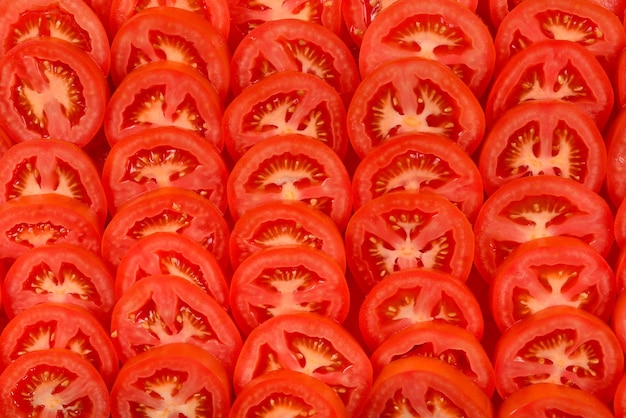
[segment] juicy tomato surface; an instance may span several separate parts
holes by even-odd
[[[607,146],[607,161],[606,190],[609,200],[615,207],[619,207],[626,196],[626,110],[620,109],[614,118],[606,134],[605,139]]]

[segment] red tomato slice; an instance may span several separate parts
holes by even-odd
[[[385,340],[417,323],[430,322],[450,323],[466,330],[479,340],[483,337],[484,321],[480,306],[469,288],[457,278],[437,271],[424,269],[410,269],[391,274],[375,286],[366,296],[359,309],[359,327],[364,340],[368,347],[373,350],[380,346]]]
[[[111,390],[111,417],[116,418],[129,418],[133,417],[166,415],[219,417],[227,418],[230,407],[230,382],[222,364],[205,350],[188,343],[173,343],[158,347],[137,355],[124,364]]]
[[[9,148],[11,148],[14,144],[13,140],[9,137],[7,133],[1,128],[0,129],[0,157],[6,153]]]
[[[349,174],[339,156],[330,148],[315,139],[297,134],[273,136],[256,144],[237,161],[230,172],[227,185],[227,197],[229,209],[235,220],[239,218],[245,213],[264,203],[287,200],[295,200],[304,202],[328,215],[338,226],[342,230],[351,214],[352,198]]]
[[[491,397],[495,388],[495,378],[491,361],[478,339],[468,331],[458,326],[442,322],[432,322],[428,321],[414,324],[404,330],[398,332],[383,341],[373,353],[370,358],[374,371],[374,375],[378,376],[384,367],[391,362],[404,358],[416,356],[437,358],[455,367],[471,379],[474,383],[480,387],[487,396]]]
[[[607,322],[612,312],[615,301],[616,288],[615,275],[606,260],[592,247],[578,238],[555,236],[534,239],[519,246],[504,260],[497,270],[490,287],[490,304],[493,317],[499,329],[503,331],[522,319],[550,306],[568,305],[585,310]]]
[[[426,191],[442,195],[453,203],[471,220],[475,218],[483,202],[483,186],[481,176],[471,157],[459,146],[446,138],[434,134],[420,133],[407,133],[394,136],[392,140],[381,143],[374,152],[367,154],[358,165],[352,177],[354,207],[357,209],[373,199],[392,192],[407,190]]]
[[[624,356],[618,340],[609,326],[594,315],[580,309],[567,306],[559,306],[545,309],[515,324],[502,334],[497,344],[493,362],[496,376],[496,389],[502,398],[506,398],[523,387],[539,383],[555,383],[585,390],[596,395],[606,403],[612,398],[623,371]]]
[[[247,258],[253,254],[267,248],[287,246],[303,246],[321,250],[332,258],[344,272],[346,267],[346,255],[342,236],[332,219],[320,211],[303,202],[297,201],[278,201],[262,204],[254,209],[245,213],[236,221],[231,232],[229,244],[229,250],[231,265],[235,270]]]
[[[233,273],[230,289],[230,304],[231,314],[239,328],[244,334],[248,334],[261,323],[273,317],[287,313],[298,312],[312,312],[335,320],[340,323],[347,317],[350,303],[350,295],[344,272],[332,258],[319,250],[305,246],[271,247],[257,252],[245,259]]]
[[[131,285],[116,303],[111,318],[111,338],[123,364],[133,357],[155,347],[173,343],[191,343],[207,351],[223,364],[227,372],[231,374],[242,344],[241,336],[234,323],[219,303],[195,285],[178,276],[170,275],[157,275],[144,278]]]
[[[119,370],[118,357],[108,334],[99,321],[86,310],[78,306],[62,303],[41,303],[22,311],[9,321],[0,335],[0,366],[4,369],[17,359],[29,353],[54,348],[60,348],[74,351],[91,364],[108,386],[112,384]]]
[[[613,242],[613,215],[606,201],[597,194],[573,180],[555,176],[532,176],[513,180],[497,189],[485,202],[478,215],[474,225],[476,241],[474,262],[478,271],[485,280],[490,282],[498,267],[511,252],[522,243],[538,238],[553,236],[566,236],[579,238],[604,256],[608,254]]]
[[[602,134],[591,118],[572,103],[552,100],[537,100],[518,104],[504,113],[493,125],[483,142],[479,162],[479,167],[486,192],[490,194],[503,184],[520,177],[538,175],[554,175],[569,178],[581,183],[597,193],[602,187],[607,170],[607,151]]]
[[[63,140],[45,139],[34,139],[16,144],[7,150],[0,158],[0,167],[6,167],[0,173],[0,182],[3,186],[0,195],[0,204],[21,196],[54,193],[70,197],[89,207],[96,213],[102,227],[107,219],[107,200],[104,189],[100,180],[100,175],[94,164],[87,153],[75,145]]]
[[[479,102],[469,88],[446,66],[436,61],[418,57],[396,59],[380,65],[368,76],[364,78],[356,91],[347,111],[347,127],[350,141],[358,156],[362,158],[378,145],[400,133],[415,132],[438,134],[457,142],[469,155],[477,148],[485,131],[485,123],[484,114]]]
[[[623,292],[619,293],[615,302],[610,322],[613,330],[623,350],[626,354],[626,293]]]
[[[491,125],[508,110],[520,103],[534,100],[555,99],[573,103],[593,119],[601,131],[605,127],[612,111],[614,100],[614,94],[610,79],[594,55],[584,47],[574,42],[563,40],[545,40],[528,46],[508,59],[494,80],[488,96],[485,111],[487,123]]]
[[[615,417],[623,416],[626,412],[626,374],[623,374],[619,384],[618,384],[613,401],[613,409]]]
[[[53,302],[66,303],[80,306],[89,311],[103,323],[107,322],[115,301],[113,275],[98,255],[80,246],[57,243],[34,248],[23,253],[11,264],[4,277],[2,293],[4,311],[9,319],[33,305],[44,302]]]
[[[330,386],[339,396],[346,407],[349,416],[357,417],[362,410],[372,383],[372,368],[365,352],[352,335],[334,320],[312,313],[292,313],[274,317],[261,324],[250,333],[244,343],[234,371],[233,380],[235,393],[239,395],[249,382],[256,377],[275,370],[286,369],[304,373],[319,379]]]
[[[368,292],[371,288],[394,272],[410,268],[423,267],[447,273],[461,280],[466,280],[471,269],[474,249],[474,237],[471,225],[466,216],[456,207],[442,196],[426,192],[403,191],[384,195],[364,205],[353,214],[346,228],[345,242],[348,265],[353,276],[362,290]]]
[[[90,142],[102,124],[107,100],[109,93],[105,78],[97,64],[85,53],[65,40],[48,37],[40,37],[21,42],[1,57],[0,64],[0,111],[3,115],[0,125],[15,142],[44,138],[59,139],[83,146]]]
[[[0,408],[6,416],[19,417],[35,414],[39,416],[53,416],[108,417],[110,410],[110,402],[108,389],[94,367],[79,355],[67,349],[48,349],[25,354],[8,366],[0,376]]]
[[[606,186],[606,191],[610,200],[614,207],[618,208],[626,196],[626,110],[621,107],[617,112],[606,134],[605,138],[607,146],[607,163]]]
[[[214,204],[224,214],[227,208],[226,189],[228,170],[220,152],[209,142],[189,131],[174,127],[162,126],[135,133],[123,138],[112,146],[104,162],[102,173],[102,184],[107,195],[111,214],[115,214],[122,204],[144,192],[162,187],[178,187],[194,191]]]
[[[408,1],[394,1],[382,9],[363,35],[359,56],[359,68],[362,77],[366,77],[381,63],[400,58],[417,56],[438,61],[451,68],[455,75],[468,85],[477,97],[482,96],[491,79],[495,61],[495,51],[492,38],[488,28],[472,10],[454,0]]]
[[[114,92],[107,106],[104,121],[104,131],[110,146],[114,145],[124,137],[159,126],[174,126],[191,132],[206,140],[221,150],[223,145],[220,124],[222,113],[222,105],[216,91],[211,82],[202,76],[195,70],[186,64],[168,61],[156,61],[142,65],[127,75]]]
[[[488,418],[493,416],[493,405],[485,393],[466,376],[453,367],[437,359],[422,357],[411,357],[394,361],[385,367],[375,381],[371,391],[363,418],[413,416],[448,416],[474,418]]]
[[[224,111],[222,127],[226,149],[233,160],[237,160],[256,143],[278,135],[299,134],[314,138],[327,145],[343,158],[346,154],[348,143],[345,122],[346,110],[340,97],[334,89],[318,77],[307,73],[286,70],[268,76],[246,89],[231,101]]]
[[[132,284],[139,280],[149,276],[167,274],[179,276],[196,285],[206,293],[213,297],[224,309],[228,309],[228,283],[215,256],[200,244],[183,235],[172,232],[157,232],[139,240],[131,246],[121,260],[117,268],[115,283],[115,293],[117,298],[121,297]]]
[[[147,192],[127,202],[113,217],[105,229],[102,238],[102,255],[105,261],[116,267],[132,245],[137,241],[145,237],[158,232],[173,232],[181,234],[200,244],[214,255],[224,270],[228,264],[227,244],[229,239],[229,228],[221,212],[208,200],[191,191],[174,187],[164,187]]]

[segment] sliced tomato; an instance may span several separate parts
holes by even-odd
[[[585,390],[597,396],[606,403],[611,400],[622,374],[624,362],[624,356],[616,336],[607,324],[595,316],[583,310],[568,306],[558,306],[545,309],[515,324],[502,334],[497,344],[493,362],[496,376],[496,389],[502,398],[506,398],[521,388],[538,383],[553,383]]]
[[[626,412],[626,374],[623,374],[619,384],[618,384],[613,401],[613,410],[616,417],[623,416]]]
[[[602,186],[607,172],[607,151],[602,134],[591,118],[572,103],[553,100],[536,100],[519,104],[507,111],[495,122],[484,139],[479,159],[479,167],[483,180],[485,189],[488,195],[510,180],[526,176],[541,175],[554,175],[569,178],[583,184],[597,193]]]
[[[359,309],[359,328],[367,346],[372,350],[378,348],[385,340],[417,323],[430,322],[448,323],[464,329],[480,340],[484,330],[484,321],[480,306],[469,288],[457,278],[445,273],[427,269],[407,269],[389,275],[366,295]]]
[[[426,191],[441,194],[457,206],[470,220],[474,219],[483,202],[483,185],[480,173],[471,157],[459,146],[448,139],[435,134],[423,133],[406,133],[394,136],[392,140],[385,141],[378,146],[375,152],[371,152],[363,158],[356,168],[352,178],[354,206],[357,209],[373,199],[388,193],[405,190]]]
[[[346,318],[350,304],[350,294],[343,270],[332,258],[320,250],[304,246],[266,248],[253,254],[242,262],[233,274],[230,286],[230,304],[231,314],[239,328],[244,334],[248,334],[261,323],[275,316],[293,312],[313,312],[335,320],[340,323]]]
[[[96,63],[85,53],[65,40],[48,37],[37,37],[19,43],[4,54],[0,60],[0,111],[3,115],[0,125],[15,142],[44,138],[59,139],[83,146],[90,142],[102,124],[109,92],[105,77]]]
[[[295,200],[304,202],[328,215],[338,226],[342,230],[351,214],[352,198],[349,175],[341,159],[333,150],[315,139],[297,134],[273,136],[256,144],[245,153],[234,165],[229,176],[226,190],[229,209],[235,220],[245,213],[266,202],[289,200]]]
[[[5,274],[2,289],[2,303],[8,319],[31,306],[44,302],[58,302],[81,306],[93,314],[103,323],[107,322],[115,301],[114,288],[114,277],[99,255],[80,246],[60,243],[32,248],[21,254],[10,266]]]
[[[111,214],[115,214],[122,204],[144,192],[162,187],[178,187],[192,190],[213,203],[224,214],[227,208],[226,189],[228,170],[220,152],[211,143],[189,131],[171,126],[162,126],[135,133],[123,138],[112,146],[106,157],[102,170],[102,184],[107,196]]]
[[[609,199],[615,208],[619,207],[626,196],[626,111],[623,107],[616,112],[605,137],[607,148],[607,160],[606,191]]]
[[[178,276],[170,275],[157,275],[144,278],[131,285],[116,303],[111,318],[111,337],[121,362],[125,363],[133,357],[155,347],[173,343],[191,343],[207,351],[223,364],[227,372],[231,374],[242,344],[242,339],[233,321],[219,304],[197,286]]]
[[[439,195],[427,192],[402,191],[381,196],[364,205],[353,214],[346,228],[345,237],[346,254],[349,268],[360,288],[365,292],[394,272],[410,268],[422,267],[436,270],[449,274],[461,280],[466,280],[472,267],[474,247],[474,237],[471,224],[465,215],[447,199]]]
[[[360,345],[342,326],[332,319],[313,313],[291,313],[274,317],[261,324],[251,332],[244,342],[234,370],[233,383],[235,392],[238,396],[249,382],[260,375],[280,369],[285,369],[304,373],[319,379],[337,392],[350,416],[360,416],[372,383],[372,369],[370,361]]]
[[[250,211],[245,212],[235,223],[231,232],[229,244],[229,250],[231,265],[235,270],[247,258],[253,254],[267,248],[287,246],[303,246],[321,250],[332,258],[344,272],[346,267],[346,256],[344,247],[343,238],[336,225],[329,216],[305,203],[298,201],[277,201],[263,204]]]
[[[439,134],[457,142],[469,155],[477,148],[485,131],[485,123],[484,114],[480,104],[470,89],[446,66],[434,60],[419,57],[397,59],[380,65],[360,83],[347,110],[347,128],[350,141],[357,155],[362,158],[378,145],[400,133],[413,132]]]
[[[569,102],[577,106],[593,119],[600,130],[604,128],[612,112],[614,100],[614,94],[610,79],[593,53],[575,42],[551,39],[529,45],[508,59],[494,80],[488,95],[485,110],[487,123],[491,125],[508,110],[520,103],[534,100],[553,99]]]
[[[6,151],[14,145],[14,142],[2,128],[0,128],[0,157],[6,153]]]
[[[492,37],[486,25],[472,10],[454,0],[433,0],[426,2],[422,1],[400,0],[386,5],[371,23],[363,36],[359,56],[359,68],[362,77],[366,77],[381,63],[400,58],[417,56],[438,61],[446,65],[479,97],[485,92],[493,73],[496,55]]]
[[[81,307],[63,303],[42,303],[22,311],[8,322],[0,335],[0,366],[4,369],[19,358],[29,353],[54,348],[60,348],[74,351],[91,364],[108,386],[112,384],[119,370],[118,357],[107,332],[100,322],[86,310]]]
[[[141,239],[134,243],[120,261],[116,271],[115,286],[115,294],[117,298],[121,297],[134,282],[149,276],[167,274],[179,276],[196,285],[206,293],[213,297],[224,309],[228,309],[228,284],[220,266],[215,256],[200,244],[181,234],[173,232],[157,232]]]
[[[422,357],[409,357],[392,362],[383,368],[380,374],[376,379],[369,397],[364,418],[386,417],[419,416],[442,416],[476,418],[493,417],[493,405],[486,394],[466,376],[452,366],[437,359]]]
[[[116,418],[127,418],[143,416],[171,415],[186,416],[227,417],[230,407],[230,384],[228,376],[222,364],[207,351],[188,343],[171,343],[151,349],[134,357],[124,364],[110,392],[111,404],[111,417]]]
[[[345,107],[338,93],[330,86],[315,75],[296,71],[285,70],[268,76],[246,89],[231,101],[224,111],[222,127],[226,149],[233,160],[237,160],[255,144],[273,136],[297,134],[314,138],[325,144],[332,149],[341,157],[345,157],[348,144],[345,121]]]
[[[615,334],[623,350],[626,354],[626,293],[622,292],[618,294],[618,295],[614,305],[614,310],[613,310],[610,323]]]
[[[137,68],[127,75],[114,92],[107,106],[104,118],[104,131],[110,146],[114,145],[124,137],[158,126],[173,126],[190,131],[214,145],[221,151],[223,144],[220,125],[222,114],[222,106],[216,90],[210,82],[187,64],[169,61],[154,61]]]
[[[485,202],[480,211],[474,224],[476,241],[474,262],[479,273],[488,282],[492,281],[497,268],[511,252],[522,243],[539,238],[553,236],[564,236],[578,238],[590,245],[603,256],[607,256],[613,243],[613,215],[606,201],[597,194],[573,180],[556,176],[532,176],[513,180],[497,189]]]
[[[19,417],[31,415],[42,416],[55,416],[108,417],[110,410],[110,402],[108,388],[94,367],[79,355],[67,349],[47,349],[25,354],[8,366],[0,375],[0,408],[6,416]]]

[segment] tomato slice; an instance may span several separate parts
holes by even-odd
[[[626,196],[626,110],[622,109],[618,110],[606,133],[607,157],[606,191],[609,199],[615,208],[619,207]]]
[[[362,158],[378,145],[400,133],[418,132],[442,135],[456,142],[470,155],[477,148],[485,131],[485,118],[480,104],[470,89],[446,66],[434,60],[420,57],[395,59],[380,65],[360,83],[347,110],[347,128],[350,141],[357,155]]]
[[[4,155],[10,147],[11,148],[14,144],[14,142],[2,128],[0,128],[0,157]]]
[[[583,310],[568,306],[558,306],[545,309],[515,324],[502,334],[497,344],[493,363],[496,376],[496,389],[502,398],[506,398],[523,387],[539,383],[553,383],[585,390],[596,395],[606,403],[612,398],[623,371],[624,355],[616,336],[607,324],[595,316]]]
[[[178,187],[194,191],[211,202],[224,214],[227,210],[226,187],[228,170],[220,152],[208,141],[186,130],[169,126],[162,126],[135,133],[123,138],[112,146],[104,162],[102,173],[102,184],[107,196],[111,214],[115,214],[122,204],[144,192],[162,187]]]
[[[613,242],[613,215],[606,201],[597,194],[573,180],[556,176],[532,176],[513,180],[497,189],[485,202],[480,211],[474,224],[476,241],[474,263],[481,276],[488,282],[492,281],[497,268],[511,252],[522,243],[538,238],[553,236],[565,236],[578,238],[590,245],[603,256],[608,255]]]
[[[110,392],[111,404],[111,417],[116,418],[125,418],[164,415],[222,417],[227,417],[230,407],[230,384],[228,376],[222,364],[205,350],[188,343],[170,343],[137,355],[124,364]]]
[[[615,417],[622,416],[626,413],[626,374],[623,374],[621,379],[617,387],[613,401],[613,409]]]
[[[605,127],[613,108],[614,94],[610,79],[599,62],[589,50],[579,44],[569,41],[552,39],[532,44],[510,57],[494,80],[487,98],[485,109],[487,123],[491,125],[508,110],[520,103],[534,100],[554,99],[573,103],[590,116],[601,130]]]
[[[234,272],[230,287],[230,303],[231,313],[238,327],[244,334],[248,334],[261,323],[273,317],[292,312],[312,312],[335,320],[340,323],[347,317],[350,301],[350,295],[344,272],[331,257],[319,250],[305,246],[290,246],[269,248],[256,252],[242,262]]]
[[[404,1],[393,2],[382,9],[363,35],[359,56],[359,68],[362,77],[366,77],[381,63],[399,58],[415,56],[436,60],[446,65],[479,97],[485,92],[493,73],[495,61],[495,49],[489,29],[473,11],[456,1],[444,0],[433,0],[426,2]]]
[[[472,267],[474,247],[474,237],[471,225],[466,216],[456,207],[442,196],[426,192],[403,191],[384,195],[364,205],[353,214],[346,228],[345,242],[348,266],[359,287],[365,292],[394,272],[410,268],[423,267],[447,273],[461,280],[466,280]]]
[[[235,220],[245,213],[266,202],[289,200],[295,200],[304,202],[328,215],[342,231],[351,213],[352,199],[349,175],[341,159],[333,150],[315,139],[297,134],[273,136],[256,144],[237,161],[230,172],[226,189],[229,209]]]
[[[554,175],[569,178],[583,184],[597,193],[602,186],[607,172],[607,151],[602,134],[591,118],[572,103],[552,100],[537,100],[521,103],[505,112],[493,125],[483,142],[479,162],[479,169],[483,179],[485,189],[488,195],[510,180],[526,176],[541,175]]]
[[[344,272],[346,267],[346,255],[342,236],[332,219],[320,211],[303,202],[297,201],[277,201],[262,204],[252,210],[246,212],[236,221],[231,232],[229,244],[229,250],[231,265],[235,270],[247,258],[253,254],[267,248],[287,246],[303,246],[321,250],[332,258]]]
[[[42,416],[65,416],[104,417],[109,416],[110,404],[108,389],[94,367],[79,355],[67,349],[47,349],[25,354],[8,366],[0,376],[0,409],[3,413],[13,417],[33,415]]]
[[[82,146],[90,142],[101,126],[109,93],[105,78],[97,64],[85,53],[65,40],[49,37],[38,37],[19,43],[0,58],[0,89],[3,93],[0,97],[0,111],[3,115],[0,125],[15,142],[44,138],[60,139]]]
[[[374,152],[367,154],[356,167],[352,180],[354,207],[357,209],[372,200],[388,193],[405,190],[426,191],[440,194],[453,203],[471,220],[475,218],[483,202],[483,185],[480,173],[471,157],[459,146],[446,138],[434,134],[422,133],[406,133],[394,136],[392,140],[381,143]]]
[[[231,101],[224,111],[222,127],[226,149],[233,160],[237,160],[255,144],[273,136],[297,134],[314,138],[327,145],[343,158],[346,154],[348,143],[345,122],[346,110],[340,97],[334,89],[315,75],[294,71],[285,70],[268,76],[246,89]]]
[[[187,64],[169,61],[154,61],[140,66],[128,74],[113,93],[107,106],[104,118],[104,131],[110,146],[114,145],[124,137],[159,126],[174,126],[191,132],[206,140],[221,150],[223,145],[220,124],[222,113],[222,105],[216,90],[210,82]]]
[[[619,293],[615,302],[614,307],[610,321],[613,330],[623,350],[626,354],[626,293],[622,292]]]
[[[24,310],[9,321],[0,335],[0,366],[4,369],[19,358],[29,353],[54,348],[66,349],[75,352],[91,364],[108,386],[112,384],[117,374],[119,367],[117,354],[108,334],[100,322],[86,310],[78,306],[62,303],[42,303]]]
[[[363,418],[386,417],[419,416],[449,416],[473,418],[493,417],[493,405],[485,393],[466,376],[452,366],[437,359],[422,357],[410,357],[397,360],[384,367],[375,381],[367,403],[366,412]]]
[[[191,343],[207,351],[223,364],[227,372],[231,374],[242,344],[241,337],[233,321],[219,304],[210,296],[204,292],[200,288],[181,277],[172,275],[156,275],[141,279],[130,286],[115,305],[111,319],[111,338],[123,364],[133,357],[155,347],[173,343]]]
[[[21,254],[11,265],[5,273],[2,289],[2,302],[5,314],[10,318],[33,305],[44,302],[53,302],[66,303],[80,306],[89,311],[103,323],[107,322],[115,301],[114,288],[114,277],[99,255],[80,246],[60,243],[33,248]]]

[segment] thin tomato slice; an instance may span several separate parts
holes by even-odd
[[[618,208],[626,196],[626,112],[625,108],[621,108],[616,114],[606,134],[607,152],[607,161],[606,190],[609,198],[614,207]]]

